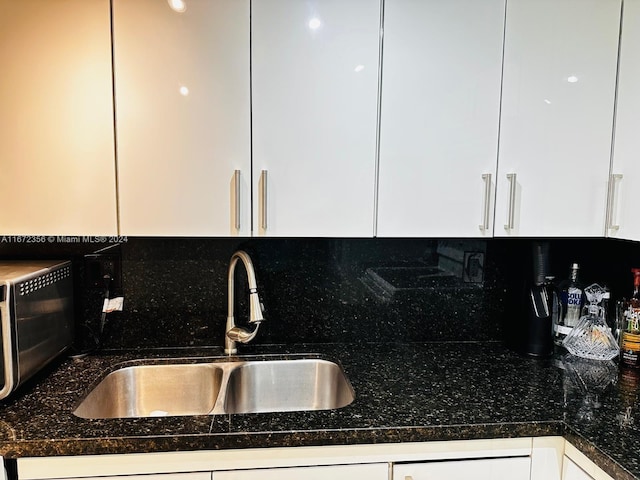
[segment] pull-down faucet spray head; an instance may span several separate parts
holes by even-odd
[[[258,323],[264,320],[263,311],[263,306],[259,298],[258,294],[257,289],[251,289],[249,295],[249,323]]]

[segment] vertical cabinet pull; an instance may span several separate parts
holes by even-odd
[[[614,223],[615,207],[617,195],[617,188],[616,188],[618,181],[623,179],[623,174],[611,174],[610,177],[610,185],[609,192],[607,213],[608,219],[608,229],[618,231],[621,225]]]
[[[484,232],[489,229],[490,219],[490,210],[491,188],[491,184],[492,174],[483,174],[482,178],[485,184],[484,197],[484,202],[482,222],[479,226],[480,230]]]
[[[262,170],[260,177],[260,197],[261,201],[260,210],[260,223],[261,229],[266,230],[267,228],[267,170]]]
[[[506,230],[511,230],[514,228],[515,220],[514,222],[515,212],[516,183],[516,173],[511,173],[506,175],[507,179],[510,184],[508,205],[507,224],[503,225]]]
[[[235,228],[238,232],[241,227],[241,214],[240,210],[241,194],[240,190],[241,188],[241,170],[235,170],[234,173],[234,218]]]

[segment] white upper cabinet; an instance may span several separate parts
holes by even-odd
[[[117,233],[111,73],[110,16],[108,0],[59,0],[54,2],[39,0],[0,0],[0,200],[0,235],[112,235]]]
[[[605,214],[610,160],[621,0],[508,0],[507,5],[501,120],[494,236],[603,236],[605,229]]]
[[[252,3],[251,21],[252,29],[252,104],[254,199],[254,235],[369,237],[373,235],[376,157],[377,101],[379,68],[380,0],[260,0]]]
[[[386,0],[384,16],[384,40],[381,109],[377,236],[456,237],[491,236],[493,231],[493,206],[497,156],[505,1],[501,0]]]
[[[640,0],[625,0],[623,13],[616,116],[614,149],[610,193],[608,236],[640,241],[640,218],[638,214],[638,194],[640,187]]]
[[[113,0],[115,90],[120,230],[122,235],[212,236],[251,235],[251,186],[250,156],[249,0]]]

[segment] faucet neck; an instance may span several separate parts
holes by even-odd
[[[257,284],[255,272],[252,261],[247,253],[243,251],[237,251],[232,255],[228,271],[228,317],[233,318],[234,316],[234,307],[235,275],[235,270],[238,260],[241,260],[245,268],[247,274],[248,284],[250,294],[257,294]]]
[[[234,253],[231,258],[228,271],[228,312],[225,333],[225,353],[233,354],[237,352],[236,341],[240,341],[246,343],[254,338],[257,331],[257,325],[263,320],[262,311],[262,307],[259,300],[257,289],[257,284],[255,272],[251,259],[247,253],[241,250]],[[242,330],[235,326],[234,310],[235,300],[234,296],[235,286],[235,269],[239,259],[243,262],[247,276],[249,291],[249,323],[256,323],[256,329],[251,333]]]

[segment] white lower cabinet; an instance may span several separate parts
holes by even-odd
[[[563,466],[562,480],[594,480],[593,477],[588,474],[567,457],[565,457]]]
[[[17,462],[18,480],[87,480],[99,478],[103,480],[326,480],[349,480],[356,479],[379,480],[566,480],[613,480],[607,474],[563,438],[553,437],[402,443],[366,445],[271,448],[183,452],[19,458]]]
[[[272,468],[205,472],[173,473],[144,475],[125,475],[100,477],[100,480],[214,480],[323,480],[331,478],[333,480],[352,480],[358,478],[370,480],[388,480],[388,463],[379,464],[349,465],[315,466],[287,468]],[[66,480],[90,480],[96,477],[71,477]]]
[[[377,464],[347,465],[316,466],[289,468],[260,469],[213,472],[212,480],[323,480],[327,479],[338,480],[351,480],[356,479],[379,480],[388,480],[388,464],[384,463]]]
[[[458,478],[453,474],[468,463],[474,464],[473,475],[486,463],[483,459],[506,460],[505,464],[512,474],[531,462],[534,439],[526,438],[395,443],[367,445],[346,445],[260,448],[208,451],[142,453],[111,455],[92,455],[19,458],[17,464],[19,480],[48,480],[53,479],[86,480],[99,477],[103,480],[269,480],[323,480],[327,477],[336,480],[361,478],[369,480],[390,480],[390,467],[413,464],[449,466],[444,478]],[[526,466],[527,477],[511,476],[513,480],[528,479],[529,466]],[[472,475],[468,478],[494,478],[490,477],[476,477]]]
[[[565,455],[563,463],[562,480],[613,480],[613,478],[597,467],[590,462],[578,464]]]
[[[177,473],[155,474],[140,476],[114,476],[100,477],[100,480],[125,480],[128,478],[131,480],[137,477],[146,480],[211,480],[211,472],[192,472],[188,473]],[[73,477],[66,480],[90,480],[96,477]]]
[[[564,452],[562,467],[562,480],[613,480],[613,478],[606,473],[593,462],[571,444],[566,441]]]
[[[421,463],[397,464],[393,466],[393,480],[465,480],[471,478],[478,480],[530,480],[530,473],[531,461],[529,457],[479,459]]]

